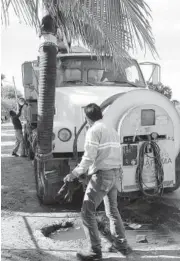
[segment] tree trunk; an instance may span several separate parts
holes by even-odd
[[[38,108],[38,120],[37,135],[38,139],[37,144],[37,152],[39,156],[47,156],[47,157],[51,156],[52,150],[52,135],[53,127],[54,107],[55,93],[56,71],[56,56],[57,52],[56,35],[56,29],[54,21],[50,15],[45,15],[42,20],[41,33],[41,37],[42,43],[40,46],[40,62],[39,69],[40,67],[39,76],[39,85]]]

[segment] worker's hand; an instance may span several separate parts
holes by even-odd
[[[76,180],[76,176],[71,173],[65,176],[67,177],[64,178],[64,182],[72,182],[75,178]]]
[[[22,109],[24,105],[25,104],[22,105],[20,104],[18,105],[19,109]]]

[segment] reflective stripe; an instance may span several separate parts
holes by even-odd
[[[88,143],[86,143],[85,146],[91,146],[97,148],[99,146],[94,144]]]
[[[99,144],[99,143],[89,140],[87,140],[86,143],[87,144],[94,146],[98,146]]]
[[[78,167],[79,170],[84,170],[83,167],[79,166]]]
[[[87,160],[92,160],[90,158],[83,155],[83,158]]]
[[[74,171],[80,174],[85,173],[89,168],[89,174],[92,174],[101,169],[106,170],[112,169],[115,168],[119,168],[121,164],[121,149],[120,139],[117,132],[112,128],[108,126],[105,125],[102,121],[98,121],[89,129],[86,135],[86,137],[84,149],[84,155],[80,163],[75,169]]]
[[[106,146],[104,147],[109,146],[119,146],[120,148],[120,144],[117,142],[105,142],[107,143],[100,144],[99,147],[103,147]]]
[[[107,148],[111,149],[112,148],[116,148],[120,149],[120,146],[118,145],[105,145],[107,146],[100,147],[99,150],[101,150]]]
[[[118,143],[103,143],[105,144],[101,144],[99,147],[99,150],[107,149],[107,148],[111,149],[112,148],[116,148],[120,149],[120,144]]]

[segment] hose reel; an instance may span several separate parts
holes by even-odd
[[[160,149],[157,143],[156,142],[151,140],[152,141],[144,141],[141,146],[139,152],[139,159],[138,164],[136,170],[136,181],[138,185],[139,189],[145,196],[152,197],[163,194],[163,186],[164,176],[164,172],[161,160],[160,153]],[[155,165],[155,178],[156,186],[153,188],[146,185],[143,180],[143,173],[144,159],[145,153],[147,157],[151,157],[146,153],[146,150],[150,144],[151,147],[153,152],[154,157],[153,157]],[[154,193],[149,193],[145,190],[150,190],[154,189]],[[144,187],[145,185],[145,189]]]

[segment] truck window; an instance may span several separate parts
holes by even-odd
[[[100,82],[103,75],[104,71],[103,69],[92,69],[88,70],[88,82],[95,83]]]
[[[124,63],[124,68],[120,71],[116,72],[109,70],[94,68],[88,70],[88,72],[87,76],[88,82],[99,85],[111,85],[111,87],[113,83],[119,85],[119,84],[123,85],[122,84],[128,87],[133,84],[134,86],[141,87],[145,87],[145,83],[142,77],[141,72],[135,61],[130,62],[132,63]]]
[[[64,81],[76,81],[80,80],[80,82],[82,78],[81,75],[81,71],[78,69],[65,69],[64,74]]]
[[[121,70],[115,71],[112,69],[112,60],[109,58],[104,59],[103,62],[99,62],[96,57],[86,57],[80,56],[82,57],[69,57],[63,58],[57,71],[57,87],[77,85],[82,86],[87,86],[91,85],[104,86],[106,85],[111,87],[116,86],[131,87],[129,86],[140,87],[146,87],[146,85],[139,66],[136,60],[132,59],[130,62],[126,60],[122,60],[122,66]]]

